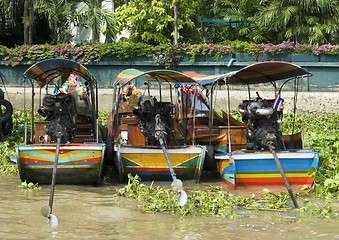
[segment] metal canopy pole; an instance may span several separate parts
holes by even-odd
[[[227,93],[228,105],[227,103],[228,107],[228,121],[227,119],[228,123],[228,143],[229,145],[228,152],[231,152],[232,151],[231,147],[231,143],[230,128],[230,121],[231,113],[230,104],[230,100],[229,85],[227,83],[227,79],[225,76],[224,80],[226,89],[227,89]]]
[[[113,131],[113,136],[112,136],[113,138],[116,133],[118,126],[119,113],[118,110],[119,112],[120,96],[121,87],[122,86],[118,85],[119,86],[117,92],[118,90],[118,97],[116,101],[115,102],[116,106],[115,104],[115,111],[112,113],[115,113],[113,117],[113,122],[114,126]]]
[[[35,96],[34,89],[34,85],[32,81],[30,80],[31,81],[32,89],[32,95],[31,100],[32,98],[31,114],[31,143],[33,143],[33,130],[34,126],[33,128],[34,124],[34,94]]]
[[[212,115],[213,109],[213,87],[216,85],[212,85],[211,90],[211,95],[210,93],[211,97],[210,104],[209,119],[210,137],[209,141],[209,145],[211,145],[212,141],[212,136],[213,120],[213,113]]]
[[[194,146],[195,144],[195,123],[196,117],[195,119],[196,111],[196,103],[197,89],[197,85],[195,85],[194,97],[193,101],[194,99],[193,105],[193,109],[192,109],[193,111],[191,115],[192,117],[193,115],[193,122],[192,127],[193,133],[192,131],[193,136],[192,137]]]

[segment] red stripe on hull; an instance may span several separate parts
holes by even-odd
[[[75,150],[60,150],[60,154],[63,154],[74,151]],[[56,150],[55,149],[51,150],[45,149],[43,150],[47,152],[54,153],[55,155]]]
[[[19,161],[20,162],[24,164],[35,163],[51,163],[55,161],[38,160],[34,159],[20,158]]]
[[[283,177],[269,177],[265,178],[237,178],[236,186],[258,186],[273,185],[277,185],[284,186],[285,184],[282,178]],[[288,181],[290,185],[310,185],[310,187],[313,183],[313,178],[311,177],[287,177]]]
[[[222,180],[230,189],[235,190],[236,190],[236,185],[231,183],[232,182],[230,182],[223,178],[221,178]]]

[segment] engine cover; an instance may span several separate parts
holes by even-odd
[[[75,126],[76,108],[75,101],[74,97],[70,94],[62,94],[55,95],[46,95],[43,100],[43,105],[38,111],[39,114],[46,117],[46,121],[50,121],[49,125],[45,126],[45,130],[50,139],[51,142],[57,142],[57,134],[61,133],[62,137],[61,139],[61,143],[73,142],[73,137],[75,134]]]
[[[159,145],[159,142],[156,136],[157,131],[161,130],[164,134],[165,141],[169,140],[173,127],[173,123],[172,114],[174,106],[173,104],[166,102],[158,102],[156,98],[153,98],[148,96],[144,96],[140,101],[137,108],[136,106],[133,112],[133,114],[137,117],[138,121],[138,126],[143,134],[146,138],[146,145]]]
[[[282,142],[282,135],[280,125],[280,116],[282,115],[282,111],[278,112],[272,108],[274,100],[268,100],[262,99],[259,97],[255,100],[245,100],[240,104],[238,108],[242,116],[242,121],[248,124],[247,141],[253,143],[255,149],[269,149],[270,145],[276,147],[274,148],[279,149]]]

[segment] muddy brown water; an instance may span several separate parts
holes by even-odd
[[[18,176],[6,176],[0,174],[0,239],[174,239],[260,239],[339,239],[339,223],[327,221],[314,217],[300,217],[293,211],[282,213],[277,211],[261,212],[254,212],[250,215],[246,214],[238,219],[207,217],[183,217],[176,215],[155,213],[157,214],[142,213],[137,209],[138,201],[131,199],[113,197],[116,187],[122,187],[122,184],[105,184],[99,187],[60,185],[56,186],[53,209],[53,213],[58,217],[59,223],[57,227],[52,227],[47,224],[47,219],[40,214],[41,206],[48,203],[51,186],[43,185],[41,190],[26,190],[16,187],[21,184]],[[222,184],[215,180],[213,182],[203,181],[197,185],[190,182],[184,182],[187,193],[192,189],[201,189],[211,184]],[[263,188],[244,188],[237,190],[237,193],[246,195],[250,192],[258,192]],[[285,190],[281,187],[273,187],[275,191]],[[169,185],[169,183],[158,183],[164,185]]]

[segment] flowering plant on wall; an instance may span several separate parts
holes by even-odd
[[[304,53],[309,54],[313,54],[317,55],[322,54],[337,54],[339,51],[339,45],[333,45],[329,44],[321,45],[303,44],[287,41],[284,42],[276,45],[268,43],[269,44],[256,44],[252,46],[252,51],[255,52],[259,53],[280,54],[288,54],[297,53],[302,54]]]
[[[126,59],[133,58],[137,56],[162,56],[163,61],[168,62],[179,62],[183,55],[189,55],[192,59],[189,61],[194,61],[196,56],[210,56],[214,59],[222,58],[223,56],[236,53],[248,53],[254,56],[260,54],[303,54],[303,53],[316,55],[323,54],[335,55],[339,53],[339,45],[326,44],[322,45],[302,44],[294,42],[286,41],[276,45],[268,43],[264,44],[257,44],[248,42],[234,41],[229,41],[217,44],[207,43],[191,44],[187,43],[176,45],[162,45],[154,46],[143,43],[121,42],[103,44],[97,43],[84,43],[80,45],[63,44],[51,45],[47,44],[39,45],[22,45],[9,48],[0,45],[0,58],[7,65],[14,66],[19,64],[23,61],[28,61],[28,63],[33,63],[44,59],[53,58],[67,58],[83,64],[89,64],[95,61],[99,61],[106,56],[115,56],[120,59]]]

